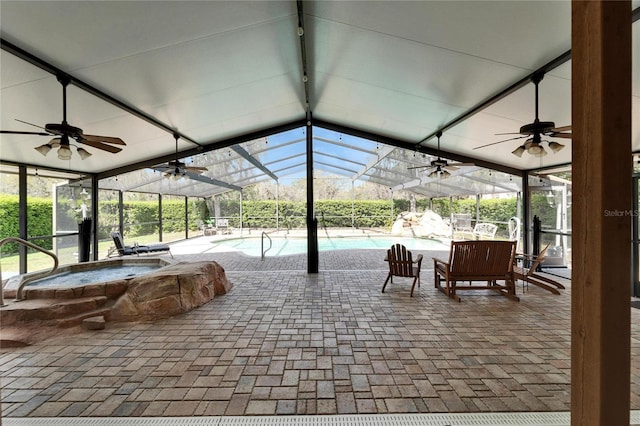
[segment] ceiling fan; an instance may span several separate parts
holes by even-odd
[[[199,177],[199,175],[208,170],[206,167],[188,166],[183,162],[179,161],[178,152],[178,142],[179,136],[178,132],[173,134],[175,140],[176,154],[175,160],[170,161],[165,165],[157,166],[153,167],[154,169],[164,173],[165,177],[177,180],[183,177],[187,177],[192,178]]]
[[[491,143],[473,148],[478,149],[502,143],[513,140],[527,138],[525,142],[514,150],[511,154],[521,157],[525,151],[534,157],[542,157],[548,154],[541,143],[546,143],[548,147],[552,152],[556,153],[563,149],[565,145],[555,141],[543,140],[542,137],[561,138],[572,139],[571,126],[556,127],[553,121],[539,121],[539,99],[538,86],[544,75],[543,73],[538,73],[533,75],[531,79],[535,86],[535,118],[534,122],[523,125],[520,129],[518,133],[501,133],[497,135],[522,135],[515,137],[500,141]]]
[[[473,163],[450,163],[440,157],[440,139],[443,133],[439,131],[436,133],[437,139],[437,148],[438,156],[437,160],[431,161],[429,165],[422,166],[408,167],[409,170],[414,169],[431,168],[434,170],[428,171],[428,177],[433,178],[440,177],[445,178],[449,176],[453,171],[457,171],[459,167],[466,166],[473,166]]]
[[[54,136],[54,138],[47,143],[35,148],[35,150],[45,156],[52,148],[58,148],[57,155],[59,159],[68,160],[72,157],[71,145],[75,147],[79,156],[84,160],[93,154],[85,149],[69,142],[73,138],[77,143],[86,145],[112,153],[120,152],[122,148],[113,145],[126,145],[122,139],[115,137],[91,135],[84,134],[82,129],[72,126],[67,123],[67,113],[66,109],[67,103],[66,89],[71,79],[67,76],[58,76],[58,80],[61,84],[63,88],[63,119],[61,123],[48,123],[43,127],[24,121],[15,119],[16,121],[43,129],[45,132],[36,132],[18,131],[0,130],[1,134],[14,134],[48,136]]]

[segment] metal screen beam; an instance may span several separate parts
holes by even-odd
[[[277,181],[278,177],[270,170],[243,148],[239,145],[235,145],[230,148],[233,150],[246,160],[262,171],[273,179]]]

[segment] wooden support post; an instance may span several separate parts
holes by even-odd
[[[572,5],[572,85],[573,221],[572,336],[571,359],[571,425],[628,425],[630,405],[630,298],[631,222],[633,214],[631,186],[631,1],[574,1]]]

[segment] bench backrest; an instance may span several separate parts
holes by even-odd
[[[449,261],[451,274],[457,277],[503,277],[510,274],[513,269],[513,264],[515,256],[516,242],[510,241],[456,241],[451,243],[451,249]]]

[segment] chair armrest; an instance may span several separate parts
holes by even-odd
[[[421,266],[421,264],[423,259],[423,255],[421,254],[419,254],[417,258],[413,263],[417,263],[419,269]]]
[[[450,265],[449,263],[437,258],[433,258],[434,264],[434,269],[436,268],[438,264],[442,264],[444,266],[448,269]]]
[[[450,269],[450,265],[449,263],[437,258],[432,258],[434,263],[434,275],[437,279],[440,275],[444,274],[448,274]]]
[[[516,253],[516,258],[532,259],[536,259],[538,257],[537,255],[521,253]]]
[[[521,253],[517,253],[515,257],[514,258],[514,264],[517,264],[519,260],[520,262],[521,260],[522,264],[528,266],[535,262],[539,257],[539,255],[527,254]]]

